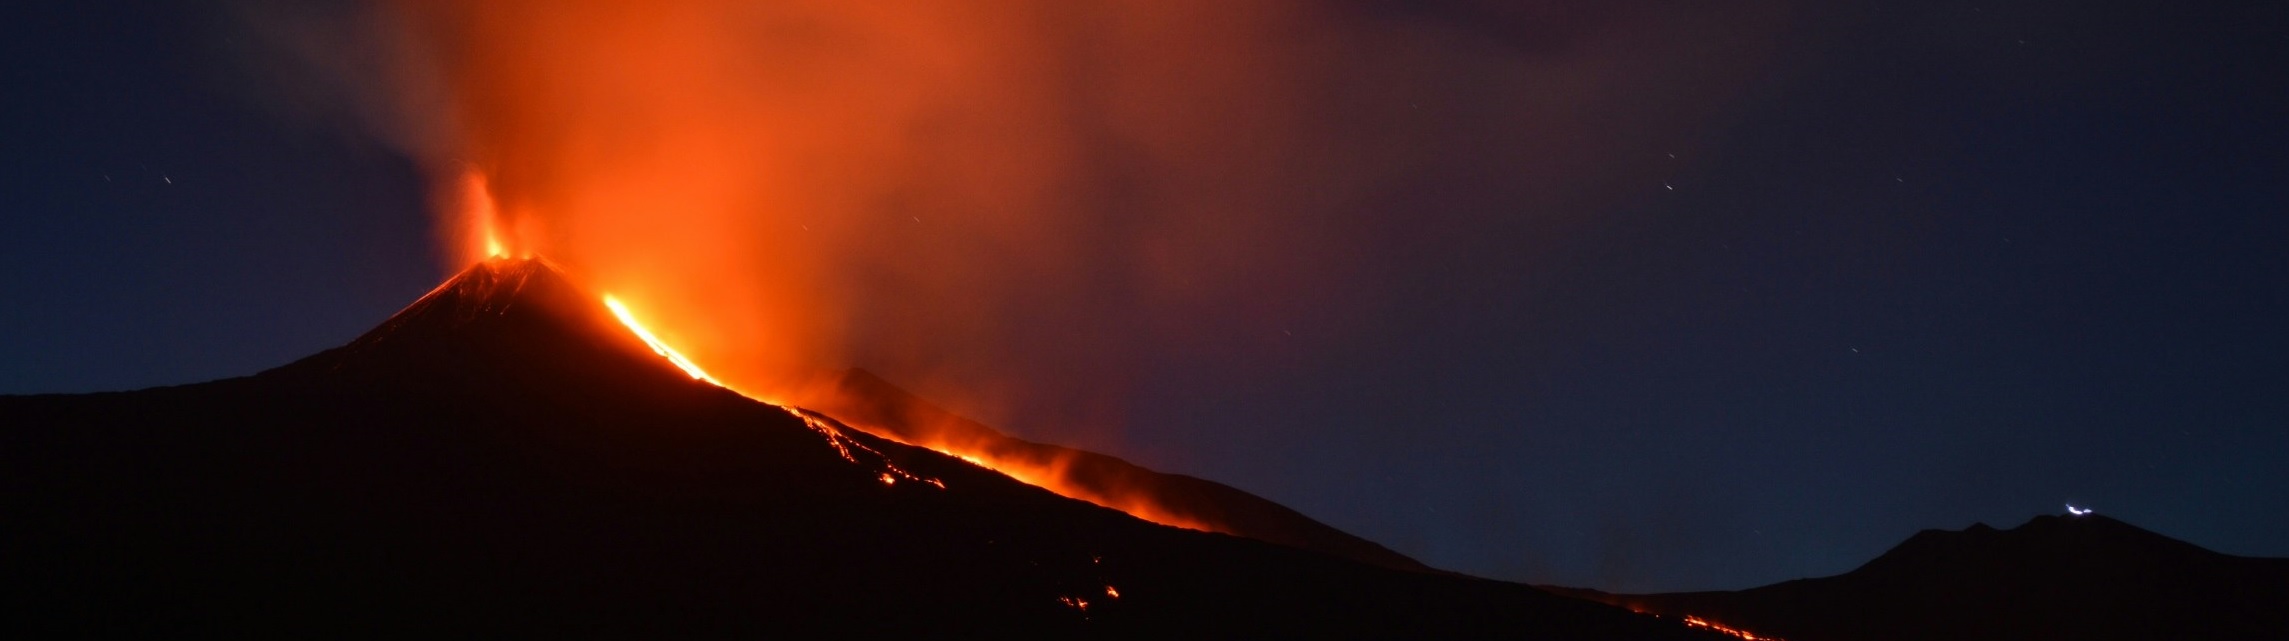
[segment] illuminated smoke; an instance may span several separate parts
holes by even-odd
[[[351,92],[354,112],[433,170],[455,268],[496,251],[461,235],[485,228],[507,253],[546,255],[631,307],[662,338],[724,384],[767,398],[798,398],[818,371],[862,365],[979,419],[1056,441],[1119,425],[1128,386],[1165,353],[1214,354],[1238,377],[1258,366],[1263,335],[1306,319],[1326,332],[1388,300],[1387,248],[1510,239],[1529,252],[1574,214],[1628,190],[1676,140],[1746,78],[1784,18],[1779,3],[1429,2],[996,2],[405,0],[340,10],[269,32],[316,63],[315,71],[369,79]]]

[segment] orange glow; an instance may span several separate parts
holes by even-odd
[[[1179,515],[1162,508],[1156,498],[1146,489],[1116,484],[1108,486],[1073,482],[1066,471],[1071,462],[1069,456],[1040,457],[1031,452],[999,452],[989,444],[953,438],[954,430],[936,430],[931,437],[907,444],[928,448],[1001,473],[1013,479],[1066,496],[1124,512],[1141,519],[1165,525],[1203,531],[1223,531],[1215,525]],[[803,419],[811,428],[825,436],[847,461],[860,462],[852,450],[854,446],[880,460],[886,471],[878,478],[884,485],[894,485],[899,478],[927,482],[943,490],[942,481],[917,477],[890,464],[884,456],[844,436],[838,428],[805,411],[723,384],[645,327],[621,301],[607,294],[602,301],[622,323],[657,353],[695,379],[710,382],[762,402],[777,405]],[[878,428],[867,431],[883,438],[905,442],[898,433]]]
[[[1124,512],[1141,519],[1164,525],[1208,532],[1224,531],[1214,524],[1176,514],[1161,507],[1155,497],[1144,489],[1124,486],[1094,487],[1071,481],[1067,470],[1072,461],[1067,457],[1040,458],[1024,453],[1000,454],[950,440],[924,440],[910,444],[953,455],[963,460],[1003,474],[1021,482],[1043,488],[1067,497],[1077,499]],[[869,430],[877,435],[903,441],[885,430]]]
[[[669,346],[638,321],[624,304],[611,295],[604,295],[603,302],[623,324],[641,339],[657,354],[665,358],[696,380],[702,380],[722,386],[694,363],[673,348]]]
[[[1127,513],[1141,519],[1173,527],[1240,535],[1212,521],[1192,516],[1181,501],[1163,504],[1161,481],[1156,475],[1123,462],[1080,451],[1037,444],[1007,437],[999,432],[916,399],[908,404],[901,390],[843,386],[838,376],[825,376],[793,389],[784,401],[767,401],[804,407],[833,417],[839,422],[889,440],[936,451],[1061,495]]]
[[[884,486],[893,486],[900,479],[925,483],[941,490],[947,486],[939,479],[922,477],[904,470],[891,461],[887,455],[849,437],[836,424],[813,413],[758,398],[723,385],[653,333],[637,320],[626,305],[613,296],[604,295],[602,302],[630,332],[645,343],[655,354],[662,357],[696,380],[708,382],[778,408],[800,419],[805,426],[820,434],[842,459],[853,464],[878,469],[876,477]]]
[[[486,175],[470,166],[463,169],[459,178],[457,200],[453,206],[454,215],[459,217],[468,234],[468,240],[473,256],[469,258],[470,262],[506,256],[509,252],[499,229],[500,217]]]
[[[1644,42],[1684,51],[1735,51],[1739,41],[1786,23],[1770,11],[1660,8],[1654,21],[1597,18],[1581,28],[1535,27],[1564,37],[1564,56],[1535,47],[1489,47],[1423,20],[1388,20],[1335,3],[852,2],[832,0],[382,0],[373,21],[395,37],[376,108],[386,132],[433,171],[447,252],[460,266],[489,257],[546,255],[633,302],[643,316],[614,312],[687,373],[767,402],[795,398],[815,373],[859,365],[896,374],[930,397],[1004,425],[1053,426],[1055,440],[1071,443],[1124,430],[1126,392],[1141,363],[1171,346],[1219,353],[1236,374],[1274,376],[1273,342],[1233,339],[1303,318],[1334,322],[1324,306],[1377,299],[1357,286],[1381,277],[1357,257],[1390,231],[1360,215],[1457,158],[1473,157],[1473,173],[1504,177],[1492,198],[1517,211],[1568,201],[1606,171],[1633,176],[1644,150],[1603,143],[1574,149],[1552,141],[1601,140],[1598,123],[1628,123],[1627,141],[1673,138],[1638,131],[1692,114],[1612,118],[1605,106],[1700,104],[1666,97],[1723,90],[1753,67],[1710,65],[1710,56],[1638,55]],[[1168,515],[1128,488],[1071,483],[1063,462],[937,436],[916,441],[1033,484],[1170,525],[1216,529]],[[1655,97],[1616,93],[1624,85],[1664,88]],[[1490,159],[1455,153],[1465,148],[1511,150]],[[1613,77],[1666,77],[1671,83],[1611,83]],[[1456,77],[1421,78],[1426,69],[1454,70]]]
[[[1218,310],[1262,308],[1261,282],[1233,282],[1231,274],[1298,275],[1297,269],[1247,269],[1306,238],[1320,212],[1268,206],[1254,192],[1199,202],[1240,185],[1236,174],[1283,186],[1279,144],[1293,145],[1288,92],[1312,89],[1288,80],[1323,63],[1264,42],[1263,35],[1295,32],[1314,12],[1284,5],[1219,10],[1214,4],[928,3],[552,0],[384,0],[378,21],[403,34],[408,50],[393,71],[396,125],[459,202],[440,207],[460,266],[484,257],[547,255],[636,304],[646,325],[719,383],[762,398],[781,398],[815,371],[861,365],[896,372],[934,397],[966,409],[993,408],[1004,424],[1057,425],[1066,433],[1115,429],[1138,333],[1156,325],[1064,322],[1151,300]],[[1151,202],[1173,218],[1145,221],[1132,236],[1101,233],[1100,192],[1127,179],[1104,174],[1106,140],[1136,141],[1145,165],[1181,174],[1118,189],[1118,203]],[[1049,369],[1101,376],[1049,377],[1006,351],[1059,345]],[[1040,301],[1105,300],[1103,276],[1126,282],[1136,298],[1087,308]],[[1222,94],[1215,108],[1149,108],[1210,103],[1145,96]],[[1083,67],[1124,70],[1113,78],[1073,72]],[[1323,289],[1286,285],[1284,301]],[[1292,211],[1295,220],[1266,220],[1254,212]]]
[[[1762,636],[1743,630],[1726,626],[1695,616],[1684,616],[1683,621],[1687,626],[1706,629],[1750,641],[1784,641],[1776,637]]]
[[[1749,641],[1786,641],[1779,637],[1757,635],[1749,631],[1720,624],[1702,617],[1691,615],[1684,615],[1681,622],[1688,626],[1709,630]],[[1662,613],[1654,611],[1638,603],[1628,600],[1625,595],[1601,595],[1593,599],[1630,610],[1637,613],[1657,617],[1666,617]]]
[[[900,479],[923,482],[942,490],[947,486],[939,479],[922,477],[904,470],[891,461],[888,456],[851,438],[833,423],[813,413],[797,408],[778,406],[783,410],[801,419],[805,425],[825,438],[844,460],[859,465],[870,465],[881,470],[877,478],[886,486],[893,485]],[[861,454],[866,457],[869,461],[860,461]]]
[[[940,437],[906,443],[948,454],[1023,482],[1069,497],[1116,509],[1145,520],[1171,526],[1204,531],[1222,531],[1214,525],[1173,513],[1163,508],[1148,490],[1121,485],[1095,486],[1072,482],[1065,470],[1071,462],[1068,456],[1039,457],[1029,452],[1001,452],[982,443],[950,438],[952,430],[937,430],[934,435]],[[605,295],[602,300],[619,321],[657,353],[696,380],[704,380],[765,403],[775,404],[803,419],[811,428],[825,436],[847,461],[859,463],[851,448],[857,447],[879,459],[886,470],[879,478],[884,485],[893,485],[898,478],[927,482],[943,490],[944,484],[936,479],[923,479],[889,464],[886,457],[845,437],[838,428],[802,410],[723,384],[645,327],[627,306],[612,295]],[[893,440],[906,441],[891,431],[872,428],[868,432]]]

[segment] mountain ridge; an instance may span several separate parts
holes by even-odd
[[[957,459],[851,430],[834,421],[757,402],[687,376],[617,325],[592,297],[555,274],[521,262],[477,265],[350,344],[250,376],[132,392],[0,397],[0,576],[19,598],[0,601],[0,630],[24,638],[266,633],[339,636],[536,635],[663,637],[1013,633],[1035,636],[1529,636],[1560,639],[1709,638],[1675,624],[1506,582],[1381,568],[1260,541],[1160,526],[1040,489]]]
[[[1003,462],[1020,463],[1054,476],[1061,486],[1095,503],[1117,506],[1124,501],[1149,501],[1148,508],[1158,512],[1146,518],[1196,523],[1206,529],[1324,553],[1389,568],[1425,572],[1437,571],[1379,544],[1326,525],[1288,507],[1216,481],[1155,471],[1110,455],[1016,438],[945,410],[865,370],[854,368],[837,377],[833,393],[803,403],[860,428],[897,441],[927,446],[943,443]]]
[[[1742,590],[1633,595],[1551,587],[1553,591],[1671,617],[1694,616],[1793,641],[2058,638],[2095,639],[2183,638],[2272,639],[2289,630],[2289,560],[2224,555],[2099,514],[2041,515],[2008,530],[1977,523],[1962,530],[1924,529],[1851,571],[1834,576],[1798,579]]]

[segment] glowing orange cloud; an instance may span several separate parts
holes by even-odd
[[[389,63],[364,102],[383,103],[385,130],[435,172],[453,266],[496,255],[546,255],[620,297],[691,371],[753,396],[809,402],[819,373],[857,365],[884,372],[955,410],[1039,439],[1101,446],[1122,441],[1125,393],[1151,360],[1172,353],[1215,355],[1227,376],[1276,376],[1263,336],[1305,318],[1327,327],[1371,313],[1385,284],[1376,253],[1402,236],[1423,247],[1518,227],[1514,219],[1606,197],[1608,177],[1635,172],[1667,132],[1705,116],[1703,105],[1744,79],[1762,39],[1783,22],[1778,0],[1715,7],[1456,1],[1411,8],[1374,3],[1008,0],[966,2],[495,0],[385,0],[353,38],[284,38],[292,42],[370,42]],[[1421,207],[1410,194],[1467,192],[1476,208]]]

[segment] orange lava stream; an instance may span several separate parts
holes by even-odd
[[[1066,461],[1061,458],[1044,461],[1028,457],[1001,456],[985,448],[966,448],[950,442],[907,442],[886,430],[870,430],[877,436],[942,453],[1000,473],[1017,481],[1045,489],[1060,495],[1120,511],[1140,519],[1164,525],[1207,532],[1223,531],[1213,525],[1170,513],[1162,508],[1149,496],[1133,496],[1123,488],[1099,489],[1066,482]],[[860,463],[849,448],[864,446],[851,441],[838,429],[806,411],[741,390],[713,377],[642,324],[628,307],[614,296],[604,295],[602,301],[619,321],[655,352],[695,379],[707,382],[795,414],[814,430],[820,432],[849,462]],[[865,447],[866,452],[881,460],[886,471],[879,477],[885,485],[894,485],[897,480],[919,481],[944,489],[943,481],[913,475],[889,463],[887,456]]]
[[[999,456],[983,449],[965,448],[955,444],[942,442],[914,442],[907,444],[930,449],[997,472],[1023,483],[1046,489],[1063,496],[1123,512],[1140,519],[1163,525],[1205,532],[1225,532],[1214,525],[1175,514],[1163,509],[1150,496],[1135,496],[1125,488],[1094,488],[1066,482],[1065,459],[1043,461],[1030,457]],[[893,435],[877,432],[887,438],[904,441]]]
[[[665,358],[696,380],[701,380],[723,387],[727,387],[712,377],[690,360],[672,348],[637,321],[630,310],[613,296],[607,295],[602,298],[604,303],[622,323],[641,339],[657,354]]]
[[[1687,626],[1711,630],[1750,641],[1784,641],[1776,637],[1760,636],[1750,632],[1726,626],[1695,616],[1687,615],[1682,620]]]
[[[662,340],[638,321],[626,305],[611,295],[604,295],[603,303],[621,323],[655,352],[696,380],[704,381],[749,398],[784,410],[798,418],[809,428],[819,433],[844,461],[868,467],[854,452],[863,453],[874,459],[873,467],[880,467],[877,478],[887,487],[901,480],[924,483],[942,490],[946,488],[942,480],[918,476],[899,467],[886,455],[850,438],[834,425],[807,411],[761,399],[723,384]]]
[[[877,478],[886,486],[895,485],[900,479],[928,484],[942,490],[946,487],[942,480],[919,476],[900,468],[881,452],[854,440],[833,424],[808,411],[755,399],[778,407],[802,420],[806,426],[822,435],[844,460],[856,464],[864,465],[852,451],[862,452],[877,460],[881,469]]]

